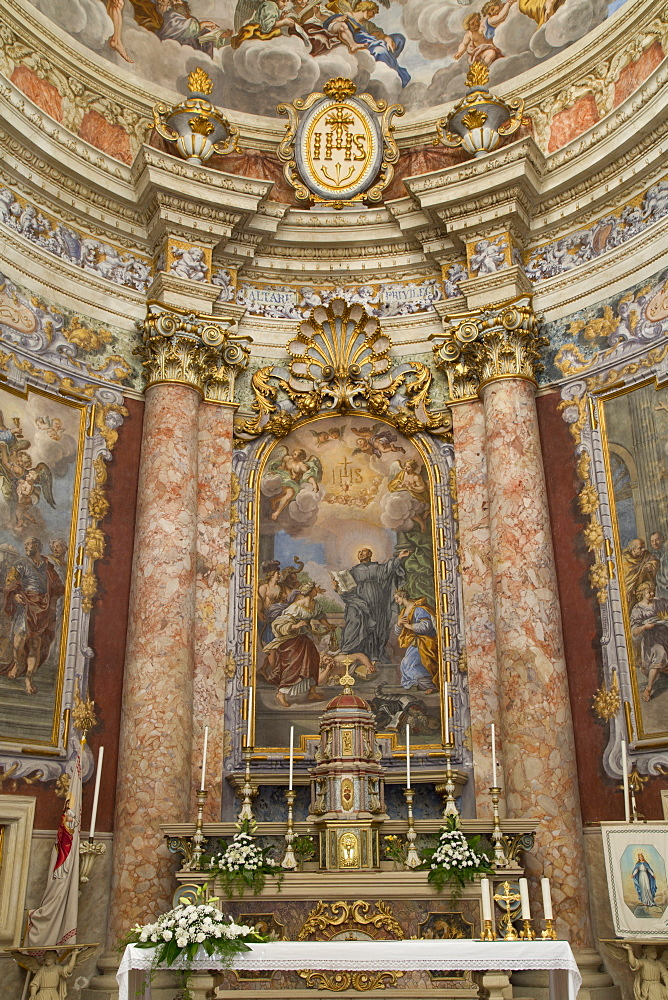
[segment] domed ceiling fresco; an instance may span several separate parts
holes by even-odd
[[[489,65],[491,84],[510,79],[540,63],[577,41],[614,13],[624,0],[423,0],[171,0],[34,0],[36,6],[77,40],[140,79],[185,92],[185,76],[198,63],[214,78],[214,100],[225,107],[257,114],[276,115],[276,105],[320,89],[326,80],[337,75],[353,79],[359,90],[390,101],[399,101],[409,110],[420,110],[461,96],[468,64],[476,58]]]

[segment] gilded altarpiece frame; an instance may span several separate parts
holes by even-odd
[[[121,391],[97,381],[73,378],[47,363],[38,364],[18,350],[12,353],[0,352],[0,504],[0,539],[2,603],[0,610],[0,682],[5,710],[0,716],[0,766],[3,776],[32,783],[56,779],[65,773],[77,751],[80,735],[74,728],[72,714],[78,699],[87,698],[89,666],[94,651],[88,646],[90,616],[97,590],[95,563],[104,554],[105,536],[99,525],[110,508],[105,493],[108,462],[126,412]],[[87,753],[83,762],[84,779],[93,771],[92,755]]]
[[[288,346],[300,369],[294,390],[289,365],[259,371],[254,378],[260,389],[257,420],[238,423],[233,465],[235,493],[235,531],[230,588],[230,646],[233,650],[227,706],[228,772],[240,769],[249,731],[252,759],[266,771],[286,769],[290,725],[294,725],[297,756],[312,757],[318,737],[318,718],[337,690],[345,659],[351,658],[359,692],[377,711],[381,744],[391,767],[405,765],[405,722],[411,715],[411,749],[426,762],[442,755],[444,734],[443,681],[450,681],[451,727],[456,739],[455,758],[463,768],[472,765],[468,742],[469,717],[466,673],[459,668],[462,645],[460,580],[458,575],[452,443],[446,426],[427,411],[430,373],[416,363],[391,364],[388,339],[363,309],[334,303],[328,310],[321,309],[309,329]],[[354,385],[346,404],[339,405],[345,379],[340,377],[336,408],[314,378],[316,406],[298,406],[312,368],[302,362],[315,343],[321,360],[325,353],[324,335],[338,318],[341,352],[354,370]],[[405,590],[409,615],[430,618],[434,660],[431,674],[415,662],[413,675],[398,642],[397,625],[402,606],[394,599]],[[365,645],[370,597],[359,580],[371,576],[385,602],[374,609],[374,620],[382,619],[379,642]],[[290,652],[292,627],[283,614],[287,602],[305,606],[304,619],[311,615],[310,639],[294,642],[294,658]],[[291,400],[279,407],[269,379],[275,378]],[[365,362],[376,367],[368,375],[369,386],[384,385],[377,395],[364,391]],[[420,398],[404,391],[416,368]],[[248,724],[248,691],[253,688],[253,717]],[[331,383],[331,372],[346,370],[336,362],[324,370]],[[268,662],[273,648],[278,650],[276,670]],[[378,402],[381,390],[390,404],[383,409]],[[350,342],[344,350],[347,326]]]
[[[656,774],[668,766],[668,619],[668,490],[668,345],[663,341],[629,363],[591,365],[591,373],[563,387],[561,409],[575,442],[579,481],[578,508],[585,521],[582,537],[592,560],[588,581],[600,609],[603,681],[592,704],[592,712],[610,725],[609,740],[603,758],[604,770],[613,778],[621,777],[621,740],[628,742],[632,761],[643,774]]]

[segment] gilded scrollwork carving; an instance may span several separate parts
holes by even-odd
[[[287,365],[266,366],[254,373],[251,383],[255,398],[252,407],[256,416],[249,420],[239,421],[235,430],[240,439],[249,440],[265,432],[280,438],[289,433],[298,421],[327,413],[366,413],[387,420],[408,436],[426,430],[436,433],[448,433],[451,422],[446,414],[431,410],[430,388],[433,373],[420,361],[394,363],[390,357],[392,341],[382,330],[379,321],[358,304],[351,306],[342,299],[333,299],[327,307],[317,306],[300,325],[298,333],[288,344],[290,359]],[[288,409],[278,400],[280,391],[285,396]]]
[[[374,938],[387,936],[399,940],[404,938],[403,928],[394,916],[389,905],[381,900],[376,905],[364,900],[358,900],[351,903],[340,901],[329,903],[320,900],[307,918],[299,932],[297,940],[306,940],[315,935],[320,939],[330,939],[345,930],[363,930]]]
[[[533,310],[531,296],[525,296],[484,309],[455,314],[444,322],[444,334],[432,338],[436,366],[446,372],[451,401],[474,398],[485,384],[501,378],[521,378],[534,382],[542,366],[540,350],[548,341],[539,333],[538,320]]]
[[[176,383],[188,385],[197,390],[208,402],[233,403],[235,382],[238,373],[247,367],[249,357],[248,336],[240,335],[233,328],[235,321],[166,306],[155,302],[149,302],[143,328],[142,344],[135,351],[141,357],[146,388],[157,383]]]
[[[302,970],[297,974],[305,979],[308,987],[337,992],[341,992],[351,988],[360,992],[364,992],[379,989],[384,989],[389,986],[396,986],[398,980],[405,973],[394,971],[360,972],[353,973],[347,972],[327,972]]]

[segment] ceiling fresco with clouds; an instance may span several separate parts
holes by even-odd
[[[461,97],[469,61],[478,58],[490,66],[492,84],[512,78],[549,58],[586,35],[613,14],[624,0],[470,0],[301,0],[105,0],[34,0],[35,6],[84,45],[136,77],[185,93],[185,76],[197,64],[204,66],[214,80],[214,100],[228,108],[274,116],[276,104],[319,90],[327,79],[338,75],[354,79],[359,89],[390,101],[399,101],[409,110],[417,110]]]

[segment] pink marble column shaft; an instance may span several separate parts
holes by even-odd
[[[170,907],[176,858],[168,854],[159,824],[190,817],[193,680],[193,650],[197,498],[197,423],[200,398],[196,391],[179,384],[158,384],[147,389],[138,494],[132,586],[126,655],[115,819],[109,943],[112,947],[134,922],[146,922]]]
[[[497,750],[500,750],[501,731],[499,724],[499,686],[495,636],[487,476],[485,452],[485,429],[483,404],[477,400],[451,406],[454,442],[459,541],[470,710],[472,721],[471,732],[477,814],[488,817],[492,813],[489,789],[492,783],[491,724],[497,723]]]
[[[193,789],[199,785],[204,726],[209,726],[209,736],[206,786],[209,792],[205,809],[205,820],[220,821],[222,798],[222,774],[225,742],[224,719],[225,696],[228,670],[228,600],[231,528],[230,517],[233,425],[234,407],[203,402],[199,410],[198,463],[198,511],[193,732],[195,751],[193,755]]]
[[[557,929],[579,947],[588,947],[592,942],[572,724],[557,586],[533,384],[523,379],[494,380],[481,389],[484,404],[497,654],[499,663],[503,733],[503,767],[508,815],[536,817],[536,855],[552,883]]]

